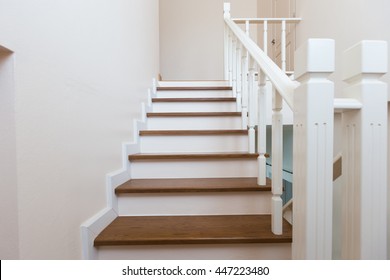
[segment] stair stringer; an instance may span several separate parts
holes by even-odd
[[[116,171],[106,174],[106,207],[100,211],[95,215],[80,225],[81,232],[82,250],[82,258],[88,260],[98,259],[98,251],[94,246],[94,241],[100,232],[105,228],[117,217],[119,212],[118,207],[118,198],[115,194],[115,189],[120,185],[131,179],[131,163],[128,159],[128,155],[138,153],[140,152],[140,140],[139,131],[147,128],[147,118],[146,114],[151,111],[151,99],[153,95],[150,89],[148,91],[148,106],[144,103],[141,104],[141,120],[134,120],[134,141],[130,142],[122,143],[122,168]]]

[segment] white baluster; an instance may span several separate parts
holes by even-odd
[[[250,24],[249,20],[246,20],[245,23],[245,32],[248,37],[250,36]]]
[[[264,21],[263,30],[263,50],[266,55],[268,55],[268,21]]]
[[[309,39],[295,54],[296,58],[295,73],[300,85],[294,92],[294,99],[293,166],[293,219],[294,223],[293,230],[293,244],[292,249],[293,259],[332,259],[332,231],[333,187],[333,147],[334,117],[334,84],[327,78],[334,70],[335,45],[334,40],[326,39]]]
[[[348,84],[343,97],[356,99],[364,105],[359,111],[348,111],[343,114],[343,159],[342,174],[344,178],[345,185],[343,189],[343,210],[342,221],[343,226],[342,249],[342,257],[346,259],[386,259],[387,251],[387,221],[386,217],[387,205],[387,106],[387,85],[378,79],[387,72],[387,43],[383,41],[363,41],[344,52],[343,78]]]
[[[224,78],[225,80],[229,80],[229,35],[229,30],[226,24],[224,24]],[[230,3],[224,3],[224,18],[229,18],[231,17],[230,12]]]
[[[257,115],[256,114],[256,97],[255,76],[255,63],[252,57],[250,57],[249,60],[249,66],[248,83],[249,105],[249,129],[248,133],[249,143],[249,153],[255,153],[255,149],[256,145],[255,140],[255,128]]]
[[[229,29],[228,34],[228,62],[229,80],[229,85],[232,86],[233,86],[233,63],[232,59],[233,55],[233,36],[231,31]]]
[[[237,39],[236,50],[236,68],[237,66],[236,75],[236,99],[237,111],[240,112],[242,111],[242,64],[241,59],[242,61],[242,48],[241,44]]]
[[[281,112],[283,105],[283,100],[280,94],[274,89],[273,95],[273,99],[272,132],[272,196],[272,232],[275,234],[282,234],[283,230],[282,226],[283,222],[282,215],[282,209],[283,205],[281,197],[283,193],[283,115]]]
[[[155,78],[153,78],[152,81],[152,94],[155,96],[157,93],[157,82]]]
[[[237,51],[236,47],[237,43],[237,38],[232,33],[232,54],[231,58],[232,62],[232,84],[233,96],[236,97],[237,97]]]
[[[243,130],[248,128],[248,106],[249,102],[248,85],[248,53],[246,49],[243,49],[242,52],[242,61],[241,59],[242,65],[241,67],[242,71],[242,76],[241,74],[242,79],[241,83],[242,101],[242,126]]]
[[[258,160],[258,171],[259,169],[258,178],[258,185],[265,186],[266,184],[266,121],[267,123],[266,116],[267,103],[266,100],[267,94],[266,79],[267,81],[265,74],[261,71],[259,71],[258,84],[258,101],[257,99],[258,105],[258,133],[257,137],[258,141],[258,151],[259,155]]]
[[[286,22],[284,19],[282,22],[281,39],[281,68],[285,73],[286,71]]]

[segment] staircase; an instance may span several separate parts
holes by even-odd
[[[146,114],[146,126],[138,131],[139,152],[128,155],[131,180],[127,181],[115,188],[118,216],[98,234],[94,241],[98,259],[291,259],[292,228],[285,220],[282,235],[274,235],[271,231],[271,188],[269,179],[266,186],[257,186],[257,154],[248,153],[248,129],[242,129],[241,113],[237,111],[236,100],[230,87],[226,86],[224,82],[161,82],[155,95],[151,100],[151,107]]]

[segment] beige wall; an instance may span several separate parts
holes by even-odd
[[[13,78],[13,54],[0,46],[0,179],[0,219],[1,223],[0,228],[0,259],[19,259],[18,222],[17,184],[16,169],[16,145],[15,122],[15,100]]]
[[[231,13],[233,17],[256,17],[257,13],[257,0],[231,0],[227,1],[221,0],[160,0],[160,71],[163,79],[166,80],[176,79],[180,80],[193,79],[204,79],[208,80],[219,79],[223,79],[223,34],[224,30],[223,15],[223,2],[230,2],[232,10]],[[256,30],[251,33],[256,37]]]
[[[297,4],[297,17],[304,18],[297,28],[297,47],[310,38],[330,38],[336,40],[336,69],[335,73],[331,75],[331,79],[335,81],[336,87],[336,96],[339,96],[345,84],[341,81],[342,65],[342,52],[349,47],[363,39],[370,40],[385,40],[390,44],[390,33],[387,28],[390,24],[389,10],[390,12],[390,1],[382,0],[363,0],[359,1],[351,0],[345,0],[341,1],[337,0],[318,1],[308,0],[296,0]],[[335,200],[335,211],[341,211],[341,201]],[[390,74],[383,76],[383,81],[390,83]],[[388,236],[388,249],[388,257],[390,257],[390,234]],[[388,217],[390,218],[390,208],[389,206]],[[390,233],[390,220],[388,223]]]
[[[86,1],[70,0],[35,0],[0,0],[0,43],[14,51],[15,63],[15,98],[16,148],[19,232],[19,257],[23,259],[77,259],[81,257],[80,224],[106,206],[105,174],[121,167],[121,142],[132,140],[132,120],[140,116],[140,102],[146,99],[147,91],[153,77],[157,77],[159,58],[158,23],[159,13],[157,0],[90,0]],[[6,211],[10,216],[15,215],[15,205]],[[7,140],[12,151],[13,141]],[[1,238],[2,247],[8,241]],[[17,255],[9,255],[4,258],[12,258]],[[0,158],[2,165],[5,159]]]

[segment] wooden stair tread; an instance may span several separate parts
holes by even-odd
[[[160,91],[194,91],[198,90],[200,91],[205,90],[209,91],[228,90],[232,90],[232,87],[230,86],[166,86],[164,87],[157,87],[157,90]]]
[[[116,188],[115,192],[116,194],[139,193],[165,193],[210,192],[226,192],[249,191],[271,191],[271,180],[267,178],[266,186],[257,186],[257,178],[187,178],[185,179],[136,179],[130,180]]]
[[[147,113],[147,117],[239,117],[243,114],[240,112],[149,112],[151,113]]]
[[[175,102],[236,102],[236,98],[234,97],[205,97],[185,98],[175,98],[171,97],[173,98],[152,98],[152,102],[156,103]]]
[[[179,135],[185,136],[206,135],[248,135],[248,130],[236,129],[232,129],[228,130],[143,130],[139,131],[139,135],[142,136],[160,136]]]
[[[228,153],[168,153],[170,154],[162,153],[141,153],[129,155],[128,158],[130,161],[145,160],[208,160],[206,159],[213,160],[236,159],[257,159],[258,155],[257,153],[253,154],[241,152],[232,152]]]
[[[283,235],[274,235],[271,231],[271,215],[221,215],[215,216],[211,216],[136,216],[118,217],[105,229],[98,235],[94,242],[95,246],[141,245],[187,244],[226,244],[249,243],[292,243],[292,229],[290,224],[284,220],[283,225]]]

